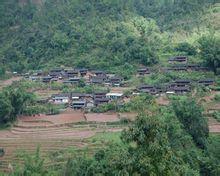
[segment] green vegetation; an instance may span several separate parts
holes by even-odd
[[[126,175],[131,175],[135,174],[142,175],[180,175],[184,174],[195,175],[218,175],[218,164],[211,154],[218,151],[211,148],[211,143],[208,143],[209,152],[205,149],[200,149],[196,147],[197,143],[193,138],[203,139],[202,141],[208,140],[208,135],[200,135],[200,133],[193,133],[181,125],[182,121],[178,116],[181,115],[181,112],[171,112],[176,110],[174,106],[174,110],[163,109],[159,114],[151,116],[143,114],[139,116],[129,129],[124,131],[121,136],[124,145],[119,144],[111,146],[106,149],[98,151],[93,158],[84,156],[77,158],[73,158],[68,161],[65,169],[64,170],[65,175],[70,175],[71,172],[74,175],[113,175],[117,174]],[[206,134],[207,122],[203,121],[199,121],[196,123],[192,123],[191,128],[196,130],[198,125],[206,127],[201,129],[201,134]],[[194,112],[191,111],[187,114],[194,119]],[[186,104],[182,104],[182,108],[187,109]],[[190,100],[185,100],[190,104]],[[200,112],[199,107],[195,107]]]
[[[220,112],[217,111],[213,113],[213,117],[219,122],[220,122]]]
[[[5,153],[3,148],[0,148],[0,157],[4,156],[4,152]]]
[[[65,156],[65,152],[68,152],[68,161],[57,168],[52,168],[45,170],[44,161],[40,156],[38,148],[36,156],[27,156],[25,160],[24,167],[19,167],[13,174],[21,175],[26,173],[30,174],[49,175],[115,175],[131,175],[135,174],[142,175],[213,175],[219,175],[219,136],[208,135],[207,131],[208,125],[206,120],[202,117],[202,113],[201,107],[192,100],[185,97],[180,98],[178,97],[174,98],[172,106],[168,107],[154,108],[157,106],[148,98],[140,97],[139,101],[143,104],[137,106],[140,113],[135,121],[129,124],[129,128],[120,133],[99,133],[89,139],[92,145],[99,145],[104,146],[91,156],[89,148],[84,149],[84,153],[78,154],[77,150],[65,151],[59,154]],[[148,99],[148,107],[144,102]],[[56,156],[52,157],[55,161]]]
[[[219,35],[209,35],[211,36],[206,36],[202,37],[199,39],[200,49],[202,59],[204,59],[207,66],[209,66],[214,72],[215,74],[220,73],[219,66],[220,68],[220,39]]]
[[[4,75],[7,70],[12,71],[23,72],[29,70],[43,69],[46,70],[52,67],[66,66],[83,67],[101,69],[120,74],[125,77],[132,76],[137,65],[153,65],[170,56],[177,54],[185,54],[195,57],[198,53],[197,40],[202,34],[207,35],[208,29],[216,32],[215,36],[219,36],[219,27],[215,22],[210,20],[209,15],[218,21],[219,7],[215,0],[184,0],[174,1],[170,0],[166,1],[162,0],[154,1],[131,0],[127,1],[122,0],[106,1],[101,0],[93,1],[82,0],[56,1],[51,0],[43,1],[39,0],[40,4],[36,5],[34,1],[8,0],[3,0],[0,7],[1,14],[0,31],[1,42],[0,47],[0,62],[3,63],[0,67],[0,75]],[[204,37],[198,41],[201,45],[200,48],[216,47],[216,54],[218,51],[218,39],[206,41]],[[207,52],[202,50],[202,55],[204,59]]]
[[[220,72],[220,6],[217,0],[65,0],[1,0],[0,10],[0,79],[5,79],[10,76],[12,72],[22,73],[40,69],[44,71],[57,67],[68,67],[98,69],[124,77],[127,85],[132,89],[140,84],[159,85],[166,86],[166,83],[176,79],[189,79],[195,82],[201,79],[214,78],[216,82],[212,89],[219,90],[220,80],[217,76]],[[10,175],[15,176],[21,175],[26,176],[33,175],[40,176],[59,175],[88,176],[138,175],[142,176],[161,175],[190,175],[215,176],[220,175],[220,148],[220,135],[209,135],[208,125],[203,112],[203,108],[196,100],[209,93],[211,89],[193,84],[193,95],[168,97],[171,102],[170,106],[164,107],[157,105],[155,98],[149,95],[141,95],[132,97],[130,101],[122,105],[117,101],[92,109],[93,112],[104,112],[113,111],[117,112],[138,113],[137,119],[133,122],[127,119],[122,119],[118,122],[112,122],[101,124],[82,122],[73,125],[87,125],[98,129],[98,125],[115,126],[123,128],[127,127],[122,133],[118,132],[114,133],[109,132],[99,133],[87,140],[95,146],[99,144],[103,147],[95,150],[72,148],[51,154],[51,161],[65,160],[56,167],[46,165],[38,147],[35,155],[26,155],[22,166],[18,165]],[[25,114],[29,115],[41,113],[54,114],[66,107],[40,103],[36,101],[43,97],[37,97],[33,92],[46,89],[66,93],[72,92],[91,93],[110,89],[100,86],[86,85],[84,80],[80,80],[78,86],[66,85],[56,82],[49,84],[22,80],[2,89],[0,93],[0,128],[10,126],[17,116]],[[197,64],[209,67],[211,71],[207,72],[192,71],[188,72],[164,72],[162,68],[168,66],[167,58],[177,55],[184,55],[188,57],[190,64]],[[139,66],[148,66],[153,73],[147,76],[139,77],[134,76]],[[213,117],[219,121],[219,112],[214,112]],[[216,95],[213,101],[218,104],[220,97]],[[5,150],[0,148],[0,156],[4,154]]]
[[[27,106],[32,103],[34,99],[33,94],[29,93],[25,91],[21,88],[15,88],[9,87],[5,89],[0,94],[0,123],[3,124],[14,121],[18,115],[24,114],[23,113],[24,111]]]
[[[206,146],[206,141],[209,132],[206,119],[204,118],[202,114],[202,110],[200,106],[196,104],[196,102],[190,98],[190,100],[185,99],[185,97],[180,98],[182,99],[174,100],[173,103],[173,108],[176,115],[179,120],[183,125],[184,128],[192,137],[197,146],[201,148],[205,148]]]
[[[118,144],[122,143],[121,138],[120,140],[121,133],[119,132],[113,132],[115,133],[109,132],[102,132],[104,133],[99,133],[95,135],[95,136],[90,139],[93,143],[111,143],[109,144],[114,143],[118,143]]]

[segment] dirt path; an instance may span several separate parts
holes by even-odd
[[[1,89],[12,84],[14,81],[18,81],[22,79],[22,77],[13,77],[7,80],[1,81],[0,82],[0,89]]]

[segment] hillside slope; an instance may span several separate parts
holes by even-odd
[[[69,66],[96,68],[110,70],[132,70],[134,65],[140,64],[149,65],[157,63],[160,58],[160,54],[166,51],[167,46],[172,47],[172,41],[179,42],[182,36],[189,38],[195,33],[200,36],[204,31],[210,30],[219,31],[219,25],[217,21],[219,17],[219,5],[213,0],[191,0],[174,2],[171,0],[166,1],[162,0],[154,1],[148,0],[143,2],[142,0],[95,0],[70,0],[66,1],[62,0],[45,0],[47,1],[35,0],[30,1],[24,0],[3,0],[0,6],[0,14],[1,18],[0,27],[0,61],[6,70],[16,71],[20,72],[31,69],[43,69],[62,65]]]

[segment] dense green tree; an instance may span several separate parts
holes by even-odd
[[[180,122],[183,124],[184,128],[192,137],[197,146],[204,149],[206,147],[207,139],[209,132],[207,120],[205,118],[202,113],[202,109],[201,106],[196,103],[195,100],[186,98],[187,97],[184,97],[177,100],[175,100],[172,102],[172,106],[175,113]]]
[[[15,118],[18,115],[22,114],[23,111],[25,107],[28,103],[32,102],[34,97],[33,96],[32,94],[25,91],[24,89],[20,88],[14,88],[13,87],[6,89],[5,92],[6,97],[9,99],[13,108],[13,112],[12,113]]]
[[[140,115],[133,125],[127,130],[123,131],[121,138],[124,143],[121,145],[116,145],[110,146],[106,149],[101,150],[96,153],[93,158],[90,158],[85,156],[72,159],[68,161],[64,171],[65,175],[110,175],[144,175],[142,176],[151,175],[199,175],[199,167],[195,165],[199,162],[196,158],[199,153],[195,153],[196,156],[192,156],[193,151],[188,153],[188,156],[184,158],[180,152],[187,154],[184,150],[177,150],[170,141],[174,140],[176,141],[180,141],[178,145],[188,150],[191,148],[195,148],[192,142],[190,142],[191,138],[183,139],[183,134],[180,127],[180,133],[176,134],[176,138],[175,139],[169,136],[168,130],[174,129],[172,130],[178,129],[178,127],[174,128],[175,124],[172,124],[169,129],[167,124],[163,123],[163,120],[158,116],[152,116]],[[193,159],[196,163],[190,164],[188,159]],[[188,143],[188,147],[184,146],[183,140]]]
[[[10,101],[4,94],[0,93],[0,123],[5,123],[9,121],[11,121],[11,113],[13,112],[13,108]]]
[[[196,47],[195,47],[192,45],[186,42],[182,43],[180,43],[176,46],[175,50],[179,52],[183,52],[187,54],[188,55],[196,55],[197,54]]]
[[[180,0],[176,1],[170,0],[159,0],[155,1],[149,0],[131,0],[127,1],[123,0],[105,1],[100,0],[94,1],[81,0],[57,1],[52,0],[42,1],[41,5],[37,5],[32,1],[28,1],[22,5],[20,1],[14,0],[3,0],[0,6],[0,14],[1,18],[0,23],[0,63],[3,63],[7,70],[21,72],[27,69],[36,69],[63,65],[68,66],[75,66],[109,70],[112,71],[115,67],[119,67],[126,62],[133,65],[142,64],[147,65],[157,63],[164,44],[162,39],[161,30],[169,28],[174,28],[183,27],[182,21],[189,21],[184,19],[189,14],[195,15],[200,14],[203,8],[214,2],[210,0],[199,1],[186,0],[188,1]],[[179,21],[182,25],[176,25]]]
[[[200,48],[200,54],[202,58],[208,67],[209,67],[213,70],[216,75],[217,73],[217,71],[220,66],[220,37],[216,35],[207,35],[209,36],[204,36],[200,38],[198,42],[199,42]]]
[[[21,88],[22,87],[15,88],[12,86],[10,87],[6,87],[0,94],[0,123],[6,123],[15,120],[17,116],[22,114],[26,107],[28,105],[32,104],[34,101],[34,95],[31,93],[26,92],[25,89]]]

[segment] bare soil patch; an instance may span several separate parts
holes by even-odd
[[[12,84],[14,81],[19,81],[23,78],[21,77],[12,77],[12,78],[2,81],[0,81],[0,89],[1,89]]]
[[[220,124],[217,124],[213,125],[209,125],[209,132],[214,133],[220,133]]]
[[[119,113],[119,118],[122,119],[128,119],[132,121],[134,121],[136,118],[138,114],[133,112],[134,113],[130,112],[128,113]]]
[[[37,95],[42,98],[47,98],[52,96],[50,95],[57,94],[58,94],[62,91],[56,90],[44,89],[46,90],[40,90],[34,91],[36,95]]]
[[[89,114],[85,114],[86,118],[87,121],[90,122],[115,122],[120,120],[118,117],[117,113],[108,113],[110,114],[106,113],[87,113]]]
[[[9,130],[4,130],[0,131],[0,147],[4,149],[5,153],[4,157],[0,158],[0,171],[8,171],[8,166],[16,162],[23,163],[22,158],[17,156],[17,151],[24,151],[33,154],[36,150],[37,146],[40,146],[40,149],[43,156],[46,157],[52,152],[56,152],[62,150],[72,147],[79,149],[83,147],[88,147],[92,150],[96,150],[86,139],[91,137],[98,133],[106,131],[111,132],[120,132],[122,129],[119,127],[113,127],[102,125],[98,125],[97,127],[91,126],[88,124],[80,124],[68,125],[76,122],[80,122],[85,121],[84,113],[79,111],[75,111],[68,109],[61,114],[48,116],[48,115],[31,116],[27,116],[19,117],[16,125]],[[107,122],[119,121],[117,114],[113,113],[114,114],[87,114],[88,121]]]
[[[167,97],[163,96],[161,96],[156,99],[156,103],[159,105],[165,106],[169,105],[170,102]]]
[[[27,116],[19,117],[18,120],[18,124],[24,123],[25,122],[29,122],[31,124],[39,125],[39,124],[51,126],[52,125],[59,125],[73,123],[84,121],[85,121],[85,118],[83,113],[79,111],[75,111],[69,112],[70,111],[66,111],[60,114],[54,115],[46,115],[44,114],[32,116]]]
[[[118,93],[122,93],[126,91],[134,89],[135,88],[129,87],[111,87],[110,90],[112,92]]]

